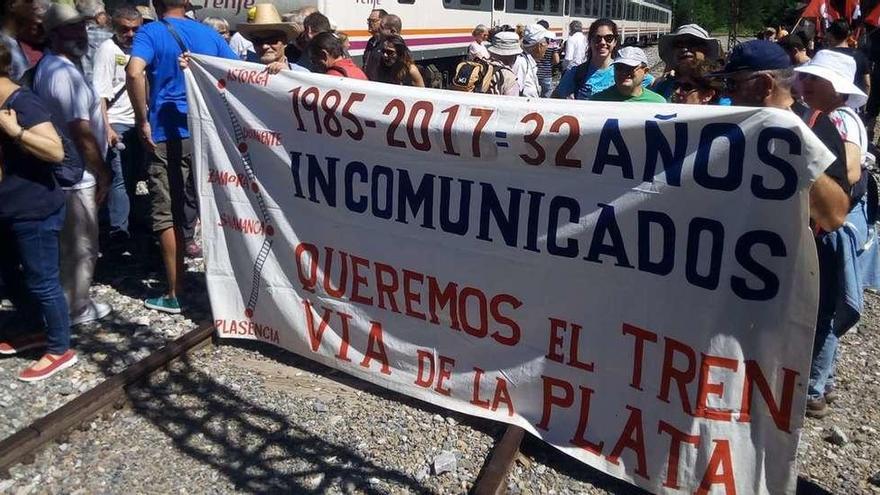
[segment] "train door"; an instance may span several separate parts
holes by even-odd
[[[492,0],[491,25],[494,26],[501,24],[501,19],[505,10],[505,0]]]

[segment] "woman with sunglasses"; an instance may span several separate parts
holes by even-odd
[[[411,53],[402,37],[398,35],[388,35],[381,40],[381,63],[378,69],[377,81],[392,84],[420,87],[425,87],[424,81],[417,66],[414,62]]]
[[[704,105],[711,104],[717,104],[722,93],[721,82],[716,78],[710,78],[706,76],[719,70],[719,66],[716,62],[709,60],[702,60],[693,65],[692,70],[687,73],[676,78],[673,84],[673,91],[671,97],[671,103]]]
[[[614,73],[611,63],[618,47],[618,28],[615,22],[610,19],[602,18],[593,22],[589,29],[588,39],[589,47],[586,61],[579,65],[571,67],[563,74],[559,84],[553,94],[554,98],[569,98],[573,96],[577,99],[586,100],[593,95],[614,85]]]

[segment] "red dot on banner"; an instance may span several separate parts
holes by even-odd
[[[243,142],[238,144],[238,150],[242,153],[246,153],[248,149],[248,147],[246,143]]]
[[[247,308],[245,311],[245,316],[248,318],[252,318],[254,313],[253,309],[251,308]]]
[[[255,193],[259,192],[259,187],[257,183],[256,182],[252,182],[251,185],[251,190]]]
[[[220,89],[224,89],[226,85],[226,83],[225,79],[219,79],[217,82],[217,87]]]
[[[272,225],[267,225],[265,229],[267,235],[269,236],[273,236],[274,234],[274,227],[270,226]]]

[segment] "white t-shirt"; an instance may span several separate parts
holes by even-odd
[[[516,60],[513,66],[513,71],[516,76],[520,94],[521,96],[532,97],[538,97],[540,94],[540,86],[537,74],[537,63],[530,54],[524,52],[517,56]]]
[[[849,107],[840,107],[830,112],[828,116],[837,129],[843,141],[852,143],[860,147],[863,158],[868,149],[868,144],[867,133],[864,125],[854,110]]]
[[[95,54],[93,70],[93,86],[99,97],[107,100],[108,105],[121,89],[120,95],[108,109],[107,114],[110,124],[122,124],[134,126],[135,117],[132,105],[127,93],[124,89],[125,85],[126,71],[125,69],[130,57],[112,39],[108,39],[99,46]]]
[[[479,58],[480,59],[488,60],[491,57],[486,47],[482,43],[475,41],[471,42],[468,48],[467,60],[472,61]]]
[[[569,37],[565,44],[565,56],[562,64],[565,71],[567,68],[582,64],[586,60],[586,56],[588,45],[586,36],[581,32],[577,32],[569,36]]]
[[[97,140],[99,153],[102,157],[106,154],[107,142],[105,123],[98,96],[79,69],[67,58],[58,56],[47,50],[40,62],[34,77],[34,90],[43,100],[52,115],[52,121],[65,136],[72,139],[67,123],[79,120],[88,120],[92,132]],[[69,189],[82,189],[96,185],[94,176],[86,169],[81,181]]]
[[[243,37],[240,32],[237,32],[230,38],[229,45],[233,52],[238,56],[240,60],[247,60],[247,56],[248,52],[255,52],[252,42]]]

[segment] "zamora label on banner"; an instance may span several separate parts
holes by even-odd
[[[775,110],[645,104],[614,104],[502,97],[410,88],[303,73],[269,74],[259,65],[196,56],[187,75],[189,111],[206,248],[208,289],[219,335],[271,343],[382,386],[457,411],[520,426],[582,462],[656,493],[792,493],[795,487],[797,443],[801,431],[817,303],[817,261],[808,219],[808,187],[831,161],[830,152],[792,115]]]

